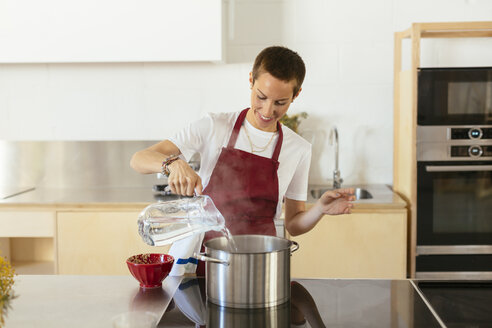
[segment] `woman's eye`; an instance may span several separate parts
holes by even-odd
[[[264,97],[257,95],[257,98],[261,100],[265,100],[267,98],[265,97]]]
[[[281,106],[283,106],[287,103],[281,102],[277,102],[276,105]]]

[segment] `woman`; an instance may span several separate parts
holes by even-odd
[[[226,219],[226,225],[233,234],[258,234],[275,235],[274,219],[280,216],[284,199],[285,219],[285,228],[293,236],[310,231],[325,214],[333,215],[350,213],[353,189],[342,189],[326,192],[310,210],[305,209],[311,152],[311,145],[291,130],[281,125],[279,121],[299,94],[305,74],[304,62],[298,54],[287,48],[274,46],[264,49],[257,57],[249,77],[251,92],[251,107],[239,112],[211,114],[191,124],[173,137],[134,154],[130,165],[137,171],[143,173],[165,172],[168,176],[168,184],[173,192],[180,195],[207,194],[212,198],[216,206]],[[201,166],[199,174],[195,173],[186,162],[197,151],[201,156]]]

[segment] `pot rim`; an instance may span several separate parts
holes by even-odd
[[[291,254],[298,249],[292,250],[292,246],[298,244],[293,241],[288,239],[276,236],[265,235],[251,234],[247,234],[243,235],[237,235],[232,237],[245,236],[255,236],[270,237],[272,238],[286,240],[289,244],[286,248],[277,250],[270,251],[252,252],[247,252],[241,251],[233,252],[221,249],[214,248],[207,246],[208,243],[216,239],[217,239],[223,238],[228,239],[224,236],[215,237],[209,240],[204,243],[204,247],[205,247],[207,251],[209,249],[214,251],[223,252],[227,254],[242,255],[246,255],[267,254],[278,253],[287,251]]]

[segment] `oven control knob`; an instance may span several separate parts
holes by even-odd
[[[476,145],[474,146],[470,146],[468,150],[470,157],[479,157],[483,154],[483,150],[481,146]]]
[[[480,139],[482,137],[483,133],[481,129],[479,128],[472,128],[468,131],[468,135],[470,139]]]

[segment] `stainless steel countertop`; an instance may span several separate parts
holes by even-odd
[[[21,327],[112,327],[112,320],[116,315],[131,311],[148,311],[156,315],[164,326],[183,327],[195,327],[194,323],[185,317],[180,311],[187,313],[197,313],[197,307],[206,310],[208,326],[216,327],[215,320],[223,321],[225,327],[260,327],[269,318],[273,324],[279,322],[290,323],[290,317],[284,319],[280,314],[289,314],[288,307],[286,312],[271,312],[266,309],[257,309],[253,310],[220,308],[202,303],[202,289],[197,287],[206,285],[203,278],[195,286],[181,277],[167,277],[163,283],[163,288],[147,290],[140,289],[136,280],[131,276],[82,276],[54,275],[36,276],[22,275],[16,277],[13,290],[18,297],[11,302],[11,307],[6,318],[6,327],[12,328]],[[296,304],[298,313],[308,318],[309,326],[320,320],[327,326],[356,327],[360,326],[375,327],[442,327],[441,320],[430,305],[424,300],[412,280],[342,279],[293,279],[297,282],[292,285],[295,290],[291,297],[290,305]],[[184,295],[171,306],[171,300],[179,288],[184,291]],[[187,288],[193,287],[193,292]]]
[[[49,208],[52,207],[72,208],[71,207],[79,208],[83,207],[88,208],[103,206],[101,207],[123,208],[128,209],[128,208],[141,210],[147,205],[161,201],[167,201],[181,198],[181,196],[173,195],[160,195],[153,192],[151,187],[145,188],[140,187],[136,188],[127,188],[94,188],[72,189],[62,188],[37,188],[9,198],[4,199],[0,199],[0,207],[5,207],[10,208],[14,206],[29,207],[35,207],[40,206]],[[283,219],[274,220],[277,230],[277,234],[284,238],[283,225]]]
[[[80,188],[38,188],[21,193],[5,199],[0,199],[0,206],[22,205],[65,206],[117,205],[130,205],[134,204],[140,206],[161,201],[171,200],[179,198],[179,196],[173,195],[161,196],[154,193],[151,186],[144,187]],[[405,201],[392,191],[389,186],[381,184],[368,184],[366,185],[352,185],[342,186],[343,188],[356,187],[364,188],[372,194],[373,198],[355,201],[355,208],[372,208],[380,206],[390,208],[402,208],[406,207]],[[317,201],[313,198],[309,190],[307,202],[308,207]],[[313,185],[309,185],[310,190],[313,188],[330,188],[330,185]],[[9,190],[9,192],[23,191],[18,188]]]
[[[360,188],[368,190],[374,198],[368,199],[361,199],[354,202],[356,208],[360,208],[380,206],[386,207],[397,208],[403,208],[407,205],[403,199],[394,192],[392,190],[390,186],[383,184],[363,184],[359,185],[342,185],[342,188]],[[315,203],[318,200],[312,197],[310,190],[313,188],[323,188],[332,189],[332,185],[321,184],[319,185],[313,184],[309,186],[307,203],[311,204]]]
[[[39,188],[5,199],[0,200],[0,204],[32,204],[49,205],[90,204],[107,204],[130,203],[153,203],[158,201],[158,198],[154,197],[154,193],[150,186],[145,188],[127,188],[85,188],[81,189],[71,188]],[[166,200],[176,199],[178,196],[164,196]]]
[[[148,311],[155,314],[160,321],[183,277],[167,277],[163,282],[163,288],[143,290],[133,276],[79,276],[57,275],[22,275],[16,277],[13,290],[18,297],[11,301],[11,308],[6,319],[6,327],[48,327],[52,328],[61,327],[112,327],[112,320],[118,314],[130,311]]]

